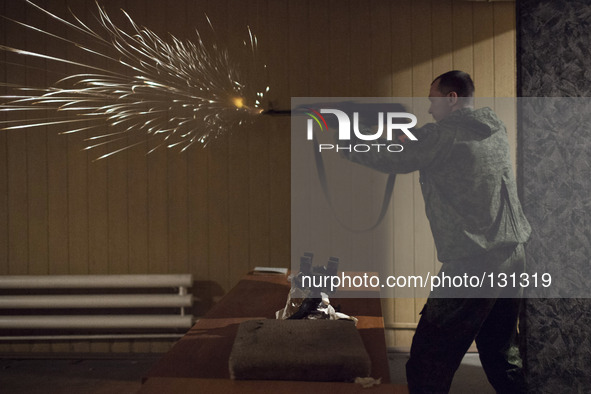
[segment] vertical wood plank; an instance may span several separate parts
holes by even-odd
[[[413,215],[412,175],[397,175],[396,183],[391,202],[391,213],[393,224],[392,240],[394,260],[391,275],[397,275],[412,272],[414,262],[412,253],[414,242],[414,232],[405,230],[411,228]],[[412,24],[416,22],[411,19],[411,1],[402,1],[391,4],[390,12],[392,20],[391,25],[392,46],[391,50],[395,55],[392,59],[392,93],[394,97],[408,97],[413,95],[412,74],[413,70],[412,63]],[[397,321],[408,321],[412,318],[408,310],[409,300],[392,288],[387,299],[382,302],[384,313],[384,319],[386,323],[393,323]],[[396,346],[402,341],[400,331],[387,331],[388,346]]]
[[[149,259],[149,273],[170,273],[170,268],[169,252],[171,247],[169,242],[170,226],[169,216],[170,202],[168,173],[168,155],[175,153],[168,150],[165,141],[158,140],[148,145],[149,150],[161,145],[147,157],[148,165],[148,207],[149,221],[148,225]],[[168,2],[156,2],[146,12],[146,26],[165,41],[169,40],[168,34],[171,25],[176,23],[169,20],[170,11]],[[164,340],[151,341],[151,352],[159,352],[166,348],[166,344]],[[169,119],[173,115],[168,114]]]
[[[68,137],[58,134],[63,131],[63,127],[56,125],[48,127],[47,147],[48,169],[47,175],[48,183],[48,252],[49,275],[63,275],[69,273],[69,249],[68,186]],[[62,62],[48,65],[47,78],[47,84],[53,84],[58,80],[66,76],[67,67]],[[67,58],[67,44],[55,39],[48,39],[46,48],[46,52],[56,57]],[[48,10],[58,16],[63,16],[67,14],[66,0],[52,2]],[[69,342],[60,342],[56,341],[51,343],[51,352],[67,352],[71,350]],[[53,23],[50,30],[58,36],[65,37],[67,33],[66,27],[60,23]],[[54,113],[50,113],[49,120],[55,119],[61,115]]]
[[[249,254],[252,265],[268,266],[270,249],[270,190],[273,186],[270,182],[269,151],[274,148],[269,144],[270,132],[268,120],[264,120],[258,128],[252,130],[246,142],[248,145],[250,154],[248,158],[249,196],[250,219],[249,226],[249,236],[251,244]],[[266,15],[266,4],[261,1],[251,2],[246,15],[262,34],[264,36],[266,32],[265,23],[259,23],[259,15]]]
[[[314,97],[325,97],[330,96],[330,81],[327,77],[330,72],[330,63],[326,61],[326,50],[329,44],[329,27],[326,22],[329,18],[329,3],[325,2],[320,3],[308,2],[309,33],[310,32],[309,40],[315,44],[309,44],[308,61],[309,73],[309,96]],[[316,166],[310,161],[309,170],[312,178],[310,186],[311,197],[309,213],[313,219],[310,224],[315,222],[321,225],[307,226],[310,234],[310,251],[314,253],[314,265],[324,265],[329,258],[329,254],[334,253],[335,248],[333,236],[335,229],[332,225],[333,214],[321,190],[316,173]],[[328,166],[327,179],[334,179]]]
[[[89,153],[83,150],[86,145],[85,139],[91,135],[88,131],[62,136],[67,139],[68,187],[68,204],[69,274],[108,274],[108,247],[107,160],[93,163],[93,159],[106,152],[106,148],[100,148]],[[55,344],[54,350],[68,346],[72,352],[109,352],[109,344],[105,341],[65,341]],[[88,21],[89,16],[96,12],[92,4],[73,4],[68,0],[65,11],[60,16],[69,21],[74,21],[70,11],[83,21]],[[100,61],[73,45],[67,45],[67,58],[85,64]],[[66,26],[66,37],[75,42],[89,46],[89,39]],[[67,75],[86,73],[87,69],[75,66],[67,65],[65,70]],[[79,123],[76,127],[89,127],[90,123]],[[92,129],[93,133],[102,133],[102,129]],[[70,128],[66,125],[62,130],[67,132]]]
[[[178,148],[171,148],[168,153],[167,169],[168,173],[168,243],[169,247],[168,252],[168,272],[175,273],[183,273],[187,271],[188,267],[188,230],[187,213],[188,209],[187,192],[187,165],[186,154],[179,152]],[[187,14],[183,3],[172,0],[168,0],[163,4],[167,9],[167,29],[178,38],[184,38],[184,27],[187,21]]]
[[[494,97],[495,78],[494,47],[493,16],[493,3],[475,3],[473,6],[473,43],[474,65],[473,78],[475,86],[475,94],[479,97]]]
[[[329,171],[328,180],[329,187],[332,191],[332,201],[335,213],[331,219],[332,246],[327,253],[317,257],[324,259],[334,256],[340,259],[339,271],[358,270],[363,261],[359,259],[359,255],[364,253],[356,248],[358,236],[345,229],[334,219],[334,215],[342,221],[355,227],[363,214],[362,209],[352,209],[355,198],[353,180],[353,171],[348,171],[350,163],[343,162],[337,155],[322,153],[329,169],[336,167],[337,171]],[[328,41],[325,49],[326,59],[331,59],[331,71],[326,76],[329,86],[328,97],[350,97],[351,93],[347,82],[351,80],[351,68],[353,63],[359,63],[359,59],[351,57],[351,45],[352,38],[351,1],[330,1],[328,7],[329,17],[327,21],[328,27]],[[328,137],[324,142],[333,143],[332,137]],[[312,181],[316,182],[317,177],[316,173],[312,177]],[[325,260],[316,262],[323,265],[327,264]],[[366,256],[367,260],[371,260],[371,256]],[[319,197],[324,200],[325,196]]]
[[[228,157],[229,153],[227,135],[219,138],[208,145],[205,149],[208,156],[208,208],[209,238],[211,242],[209,250],[210,279],[221,287],[224,292],[229,290],[230,284],[229,275],[230,271],[229,248],[229,204],[230,194]],[[221,43],[227,43],[228,35],[227,15],[229,6],[227,1],[208,2],[208,15],[216,31],[216,39]]]
[[[243,184],[237,182],[238,190],[244,190],[245,201],[230,200],[231,218],[235,211],[242,218],[240,221],[246,220],[248,234],[246,243],[238,241],[236,231],[239,226],[239,222],[231,219],[230,223],[233,234],[229,242],[236,245],[232,253],[230,271],[248,269],[255,266],[268,266],[270,249],[270,209],[269,202],[271,185],[269,179],[269,152],[272,148],[269,143],[269,119],[263,119],[255,125],[247,129],[237,130],[233,137],[243,136],[246,152],[237,152],[241,148],[232,143],[229,153],[232,161],[230,169],[231,188],[233,188],[233,180],[241,176],[239,169],[242,162],[249,181]],[[267,3],[262,1],[249,2],[243,10],[243,17],[235,16],[233,20],[235,38],[245,34],[244,29],[245,24],[250,25],[260,37],[268,37],[268,27],[262,22],[260,17],[267,14]],[[246,266],[240,262],[240,253],[246,253],[242,258],[248,257]],[[245,5],[232,2],[231,8],[238,10]],[[240,279],[240,272],[235,272],[232,279],[233,283]],[[248,218],[238,211],[248,211]]]
[[[108,243],[108,274],[129,274],[129,216],[128,205],[129,151],[125,150],[106,158],[107,191]],[[121,10],[127,8],[124,0],[115,6],[106,6],[106,10],[114,24],[121,28],[127,29],[127,19]],[[131,340],[110,340],[106,344],[110,353],[129,353],[131,349]],[[104,132],[111,132],[116,130],[110,127],[104,127]],[[114,64],[110,62],[105,67],[112,68]],[[131,141],[127,137],[123,142],[127,144]],[[109,149],[117,149],[114,143]],[[89,163],[90,166],[98,163]],[[127,75],[132,74],[128,70]],[[96,59],[92,58],[93,64]]]
[[[514,75],[516,72],[515,47],[515,7],[513,3],[494,3],[493,11],[494,25],[493,23],[494,35],[494,63],[496,76],[495,79],[495,97],[515,97],[516,87],[515,78],[507,78],[506,75]]]
[[[308,2],[287,2],[289,19],[288,46],[289,50],[287,54],[288,60],[288,76],[290,93],[292,97],[304,97],[309,96],[309,82],[307,77],[309,70],[307,46],[310,40],[308,13]],[[304,177],[295,177],[291,175],[291,211],[290,222],[292,234],[290,238],[293,238],[293,234],[307,234],[307,229],[309,194],[309,188],[308,179]],[[290,165],[292,174],[306,173],[311,163],[300,157],[294,157],[295,149],[292,149]],[[304,251],[292,247],[290,265],[296,270],[299,266],[299,258]],[[292,141],[291,146],[295,146]]]
[[[48,212],[47,155],[47,127],[42,127],[30,128],[26,130],[27,146],[27,166],[28,216],[29,223],[28,230],[29,267],[28,274],[48,274],[48,240],[47,236]],[[28,86],[41,87],[46,86],[46,61],[42,59],[27,58],[27,75],[26,82]],[[36,52],[44,52],[46,44],[46,37],[28,28],[25,33],[27,49]],[[27,12],[26,23],[45,30],[45,19],[37,12]],[[30,116],[34,118],[47,117],[47,111],[41,111]]]
[[[147,143],[130,150],[128,153],[128,191],[127,202],[129,235],[129,273],[136,274],[149,272],[148,267],[148,262],[149,258],[148,253],[149,248],[148,243],[148,172]],[[126,10],[133,20],[141,26],[146,25],[146,18],[147,8],[144,3],[137,0],[128,0],[126,6]],[[148,348],[142,347],[143,351],[149,352],[149,345]],[[141,352],[138,346],[136,351]]]
[[[189,255],[190,269],[194,276],[196,283],[206,283],[209,279],[209,248],[210,244],[208,226],[208,154],[201,144],[197,143],[187,152],[188,170],[189,230]],[[194,27],[200,31],[204,28],[205,16],[205,4],[201,2],[187,2],[187,13],[191,18],[193,25],[191,31],[190,39],[195,39]],[[211,286],[200,285],[200,288],[194,287],[193,294],[197,294],[202,299],[198,305],[199,308],[204,308],[203,304],[207,304],[212,297],[211,292]]]
[[[424,20],[419,29],[413,29],[413,96],[420,98],[414,102],[414,113],[424,115],[419,118],[428,119],[427,110],[428,102],[424,99],[429,91],[430,84],[433,78],[432,60],[433,56],[433,34],[431,21],[436,17],[432,13],[430,1],[413,2],[413,20]],[[431,270],[433,263],[433,254],[434,247],[430,227],[425,215],[425,211],[419,179],[419,175],[416,171],[413,175],[414,214],[413,225],[415,236],[414,252],[415,274],[420,274]],[[413,313],[413,319],[406,322],[418,321],[419,313],[425,301],[423,289],[415,289],[415,295]],[[402,331],[399,335],[408,336],[412,333],[408,331]]]
[[[444,0],[442,1],[434,1],[431,3],[432,9],[431,11],[432,15],[431,21],[432,29],[433,52],[432,67],[432,74],[433,78],[453,69],[453,34],[451,20],[452,22],[452,0]],[[429,93],[427,92],[425,96]]]
[[[165,144],[147,156],[148,169],[148,254],[149,258],[148,273],[168,273],[168,218],[167,214],[169,202],[168,198],[167,165],[167,149]],[[165,3],[159,2],[154,4],[146,13],[146,26],[162,38],[166,37],[167,29],[168,8]],[[148,145],[148,150],[157,147],[155,142]]]
[[[6,131],[0,129],[0,275],[4,275],[9,274],[9,239],[8,216],[8,150],[9,148]],[[0,78],[4,81],[8,81],[8,74],[5,51],[1,51],[0,56]],[[7,23],[3,23],[0,27],[0,42],[4,44],[7,43],[6,37]],[[6,16],[6,2],[0,3],[0,13]],[[4,122],[8,118],[6,112],[0,112],[0,120]],[[9,90],[4,86],[0,86],[0,94],[5,95]],[[3,345],[0,350],[4,349]]]
[[[350,79],[346,85],[348,93],[345,96],[360,97],[372,96],[371,89],[372,84],[371,73],[368,71],[371,67],[371,49],[367,42],[368,34],[368,30],[371,23],[371,14],[370,9],[365,1],[353,0],[349,3],[349,9],[351,20],[351,30],[349,47],[351,52]]]
[[[7,218],[8,242],[8,274],[28,274],[28,230],[27,181],[26,130],[13,130],[1,131],[6,134],[7,152],[6,158],[7,172]],[[11,84],[25,86],[27,73],[26,60],[14,54],[6,53],[6,78]],[[24,48],[26,43],[22,29],[13,28],[7,28],[5,37],[7,45],[16,48]],[[21,3],[13,7],[6,7],[6,17],[21,21],[26,19],[26,11]],[[7,345],[8,351],[18,352],[30,351],[31,346],[25,343]],[[22,115],[18,113],[7,113],[6,118],[8,122],[20,119]],[[13,94],[20,94],[17,90]]]
[[[453,30],[453,68],[457,70],[461,70],[473,75],[473,31],[472,10],[473,2],[453,1],[453,12],[452,16]]]
[[[110,274],[110,269],[114,264],[113,260],[117,258],[112,255],[119,252],[115,238],[121,235],[117,231],[116,217],[117,211],[114,207],[113,197],[120,192],[112,189],[122,185],[112,181],[111,176],[120,177],[116,172],[117,162],[121,161],[117,154],[104,159],[96,160],[101,156],[109,153],[113,150],[118,148],[118,144],[108,144],[91,149],[88,154],[88,214],[89,274]],[[112,69],[114,65],[102,57],[88,55],[88,61],[101,68]],[[88,137],[107,134],[112,131],[106,124],[102,124],[88,132]],[[87,2],[88,11],[83,20],[86,23],[92,23],[92,15],[99,11],[94,4]],[[109,351],[107,346],[103,341],[102,345],[93,342],[93,347],[99,351]],[[113,14],[120,11],[114,7],[106,7],[107,13],[112,17],[117,17]],[[120,262],[123,267],[126,263]]]
[[[29,128],[22,131],[26,133],[27,147],[27,179],[21,180],[27,185],[28,225],[28,274],[42,275],[48,273],[48,249],[47,226],[48,222],[47,199],[47,126]],[[46,87],[46,60],[30,57],[25,59],[26,63],[26,86],[39,87]],[[25,43],[27,50],[38,53],[44,53],[46,44],[46,40],[44,36],[30,29],[24,29]],[[30,25],[45,29],[45,19],[38,13],[32,11],[30,6],[26,13],[26,23]],[[46,352],[50,350],[49,344],[45,342],[33,341],[28,349],[33,352]],[[40,111],[28,114],[27,119],[47,118],[47,111]]]
[[[84,274],[89,272],[89,246],[88,242],[89,232],[89,209],[88,156],[83,150],[84,146],[83,140],[86,136],[86,131],[68,136],[68,185],[69,251],[69,274]],[[67,52],[68,58],[81,63],[85,63],[87,58],[83,51],[70,45]],[[72,11],[84,21],[88,12],[85,4],[67,3]],[[68,28],[67,38],[84,43],[84,38]],[[79,67],[68,65],[66,70],[69,75],[85,71]]]
[[[110,274],[122,274],[129,273],[129,231],[128,227],[129,219],[129,214],[127,204],[129,198],[128,193],[128,174],[129,172],[128,161],[129,150],[125,150],[109,157],[107,160],[107,193],[109,236],[108,240],[109,248],[109,264],[108,266]],[[107,11],[115,25],[123,27],[127,19],[121,11],[120,7],[125,8],[125,2],[121,2],[123,3],[113,7],[108,7]],[[114,131],[115,129],[109,127],[105,127],[104,132]],[[112,64],[107,67],[113,67]]]
[[[59,134],[64,129],[59,126],[48,126],[47,156],[48,160],[48,248],[49,274],[65,274],[69,273],[68,259],[69,251],[68,228],[69,224],[68,211],[68,150],[67,137]],[[65,58],[67,54],[67,44],[55,39],[48,39],[47,43],[46,52],[56,57]],[[48,65],[47,82],[51,84],[66,76],[66,67],[62,62]],[[61,17],[67,14],[66,0],[52,2],[49,11]],[[67,33],[66,27],[60,23],[53,23],[50,30],[59,36],[65,37]],[[51,113],[50,120],[61,116],[55,113]]]
[[[379,0],[374,0],[370,3],[371,17],[370,31],[371,37],[371,64],[372,84],[373,90],[372,95],[378,97],[392,97],[392,79],[391,66],[392,60],[390,26],[390,3]]]
[[[9,237],[8,242],[9,248],[8,261],[10,274],[28,274],[28,208],[27,171],[26,132],[22,129],[6,131],[7,141],[9,148],[7,153],[8,169],[8,231]],[[22,86],[26,84],[26,60],[16,54],[6,53],[7,67],[7,81],[13,84]],[[6,40],[9,45],[16,48],[24,48],[26,44],[25,37],[21,29],[11,28],[6,30]],[[23,4],[19,4],[13,7],[7,7],[6,14],[9,18],[21,21],[26,19],[26,12]],[[19,120],[21,115],[8,113],[7,120]]]
[[[391,44],[392,46],[390,50],[393,54],[391,67],[392,73],[392,97],[412,97],[412,33],[411,29],[412,25],[415,21],[411,19],[411,2],[406,0],[395,3],[392,3],[390,8],[391,18],[391,35],[392,39]]]
[[[269,136],[270,200],[270,243],[269,262],[270,266],[290,267],[290,160],[290,117],[281,117],[269,121]],[[269,83],[273,90],[270,97],[276,98],[280,108],[288,109],[290,105],[290,79],[285,77],[289,74],[289,66],[288,57],[284,54],[290,52],[289,43],[289,27],[288,2],[280,2],[269,0],[267,4],[267,19],[259,22],[268,24],[264,35],[267,41],[265,56],[269,63],[269,69],[274,70],[270,74]]]
[[[502,118],[506,125],[508,134],[514,171],[516,171],[517,159],[517,118],[515,102],[509,98],[516,96],[516,78],[506,78],[507,75],[516,75],[516,53],[515,46],[516,38],[515,34],[516,28],[515,23],[515,8],[513,4],[495,3],[493,8],[494,54],[495,75],[494,86],[494,96],[497,97],[495,105],[495,109],[498,115]]]
[[[249,261],[256,265],[264,265],[263,257],[260,253],[259,248],[263,248],[261,238],[264,243],[264,228],[260,225],[264,218],[253,199],[258,201],[265,200],[265,190],[256,190],[251,194],[251,184],[257,169],[252,169],[250,156],[257,156],[261,147],[256,144],[260,142],[261,126],[259,123],[256,128],[244,127],[238,127],[232,131],[228,130],[228,153],[229,163],[228,168],[229,188],[232,192],[228,202],[229,268],[230,286],[234,285],[249,269]],[[259,11],[257,2],[232,2],[228,4],[228,41],[224,44],[239,63],[246,65],[248,54],[243,51],[241,39],[247,39],[247,26],[251,27],[253,34],[260,35],[261,31],[255,15]],[[243,69],[244,75],[248,78],[254,70]]]

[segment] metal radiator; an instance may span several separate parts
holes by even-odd
[[[193,323],[193,316],[185,313],[185,308],[192,306],[193,298],[187,291],[192,285],[192,274],[166,274],[164,275],[90,275],[0,276],[0,310],[7,312],[0,316],[0,332],[19,332],[26,330],[30,335],[0,335],[0,340],[63,339],[103,338],[149,338],[178,337],[183,334],[162,332],[190,328]],[[156,308],[173,308],[174,313],[164,314]],[[59,331],[59,335],[41,335],[45,331]],[[146,293],[148,289],[161,292],[160,294]],[[92,334],[76,334],[81,331],[92,331]],[[129,310],[142,312],[133,314],[125,313]],[[93,310],[100,310],[100,314],[88,313]],[[67,311],[67,314],[55,314],[56,311]],[[101,333],[100,330],[108,330],[110,333]],[[146,333],[150,328],[156,332]],[[169,291],[174,288],[175,294]],[[60,292],[69,294],[55,294]]]

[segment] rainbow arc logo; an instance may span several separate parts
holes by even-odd
[[[305,114],[311,116],[309,117],[313,118],[308,120],[311,123],[312,119],[316,122],[320,128],[321,131],[328,130],[327,122],[321,114],[315,110],[311,108],[305,108],[313,112],[305,112]],[[312,127],[308,127],[308,132],[310,135]],[[309,134],[309,139],[311,139],[311,137]]]

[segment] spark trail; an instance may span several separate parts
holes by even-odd
[[[214,42],[207,44],[198,30],[194,41],[178,39],[170,34],[167,42],[150,30],[135,23],[129,14],[122,10],[130,25],[130,33],[115,25],[104,8],[97,3],[97,28],[91,28],[72,13],[75,22],[70,22],[27,0],[28,4],[85,37],[82,43],[15,20],[11,21],[31,30],[63,41],[90,54],[91,58],[106,59],[107,66],[99,66],[106,61],[81,63],[47,54],[0,45],[1,50],[84,68],[84,72],[68,75],[48,87],[12,86],[7,82],[3,84],[14,89],[16,94],[1,96],[0,111],[9,111],[23,115],[21,120],[0,121],[2,130],[10,130],[55,125],[64,126],[63,134],[89,132],[86,150],[105,145],[109,147],[109,152],[101,156],[97,160],[150,141],[149,153],[161,147],[179,148],[181,152],[196,143],[202,146],[237,127],[253,121],[263,111],[262,104],[269,89],[265,84],[266,66],[257,61],[257,38],[248,27],[248,39],[242,42],[242,52],[238,62],[228,51]],[[60,117],[41,119],[23,114],[55,110]],[[244,69],[249,70],[250,80],[246,80]],[[210,20],[206,17],[212,32],[216,34]]]

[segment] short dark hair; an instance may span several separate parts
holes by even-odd
[[[465,72],[457,70],[453,70],[440,75],[433,80],[432,84],[439,80],[439,91],[445,95],[455,91],[458,97],[473,97],[475,88],[471,76]]]

